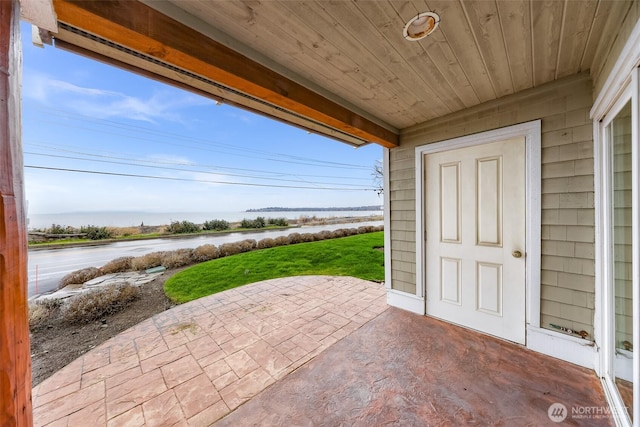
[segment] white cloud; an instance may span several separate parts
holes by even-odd
[[[25,70],[23,94],[25,98],[29,98],[46,105],[64,105],[65,108],[83,115],[102,119],[115,118],[124,118],[154,123],[158,121],[183,122],[184,120],[179,111],[184,108],[212,104],[213,101],[187,93],[176,94],[175,92],[159,91],[145,98],[130,95],[120,92],[98,88],[80,86],[69,82],[57,79],[42,73]]]
[[[67,93],[87,96],[91,97],[102,96],[118,96],[119,94],[115,92],[98,89],[80,87],[64,81],[49,79],[43,76],[42,75],[41,82],[42,80],[42,85],[45,89],[50,88],[52,92],[63,93],[67,92]]]

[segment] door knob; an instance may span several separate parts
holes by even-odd
[[[512,252],[512,256],[515,258],[520,258],[522,257],[522,253],[520,251],[516,250]]]

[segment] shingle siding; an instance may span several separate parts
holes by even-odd
[[[412,293],[416,291],[415,258],[415,147],[422,145],[539,119],[542,120],[542,196],[541,325],[545,328],[551,328],[550,323],[574,329],[585,330],[593,337],[593,320],[595,284],[594,275],[594,170],[592,124],[588,116],[592,103],[592,83],[587,74],[562,80],[465,110],[406,129],[402,134],[400,147],[391,150],[389,168],[391,212],[392,270],[392,285],[394,289]]]

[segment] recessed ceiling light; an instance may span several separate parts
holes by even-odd
[[[440,21],[439,15],[434,12],[422,12],[415,16],[406,23],[403,30],[403,36],[410,41],[417,41],[431,34],[437,27]]]

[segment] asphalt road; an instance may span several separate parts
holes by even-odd
[[[355,228],[366,225],[382,225],[382,221],[375,221],[347,224],[338,224],[318,226],[312,226],[281,230],[267,230],[259,232],[243,233],[232,233],[221,235],[213,235],[184,238],[156,239],[132,241],[126,241],[94,246],[71,247],[62,249],[30,250],[28,256],[28,273],[29,277],[28,290],[29,297],[48,292],[56,289],[61,278],[73,271],[88,267],[99,267],[116,258],[124,256],[138,256],[157,251],[166,251],[184,248],[194,248],[204,244],[213,244],[217,245],[249,239],[259,240],[268,237],[272,238],[297,232],[302,233],[313,233],[325,230],[333,230],[343,228]]]

